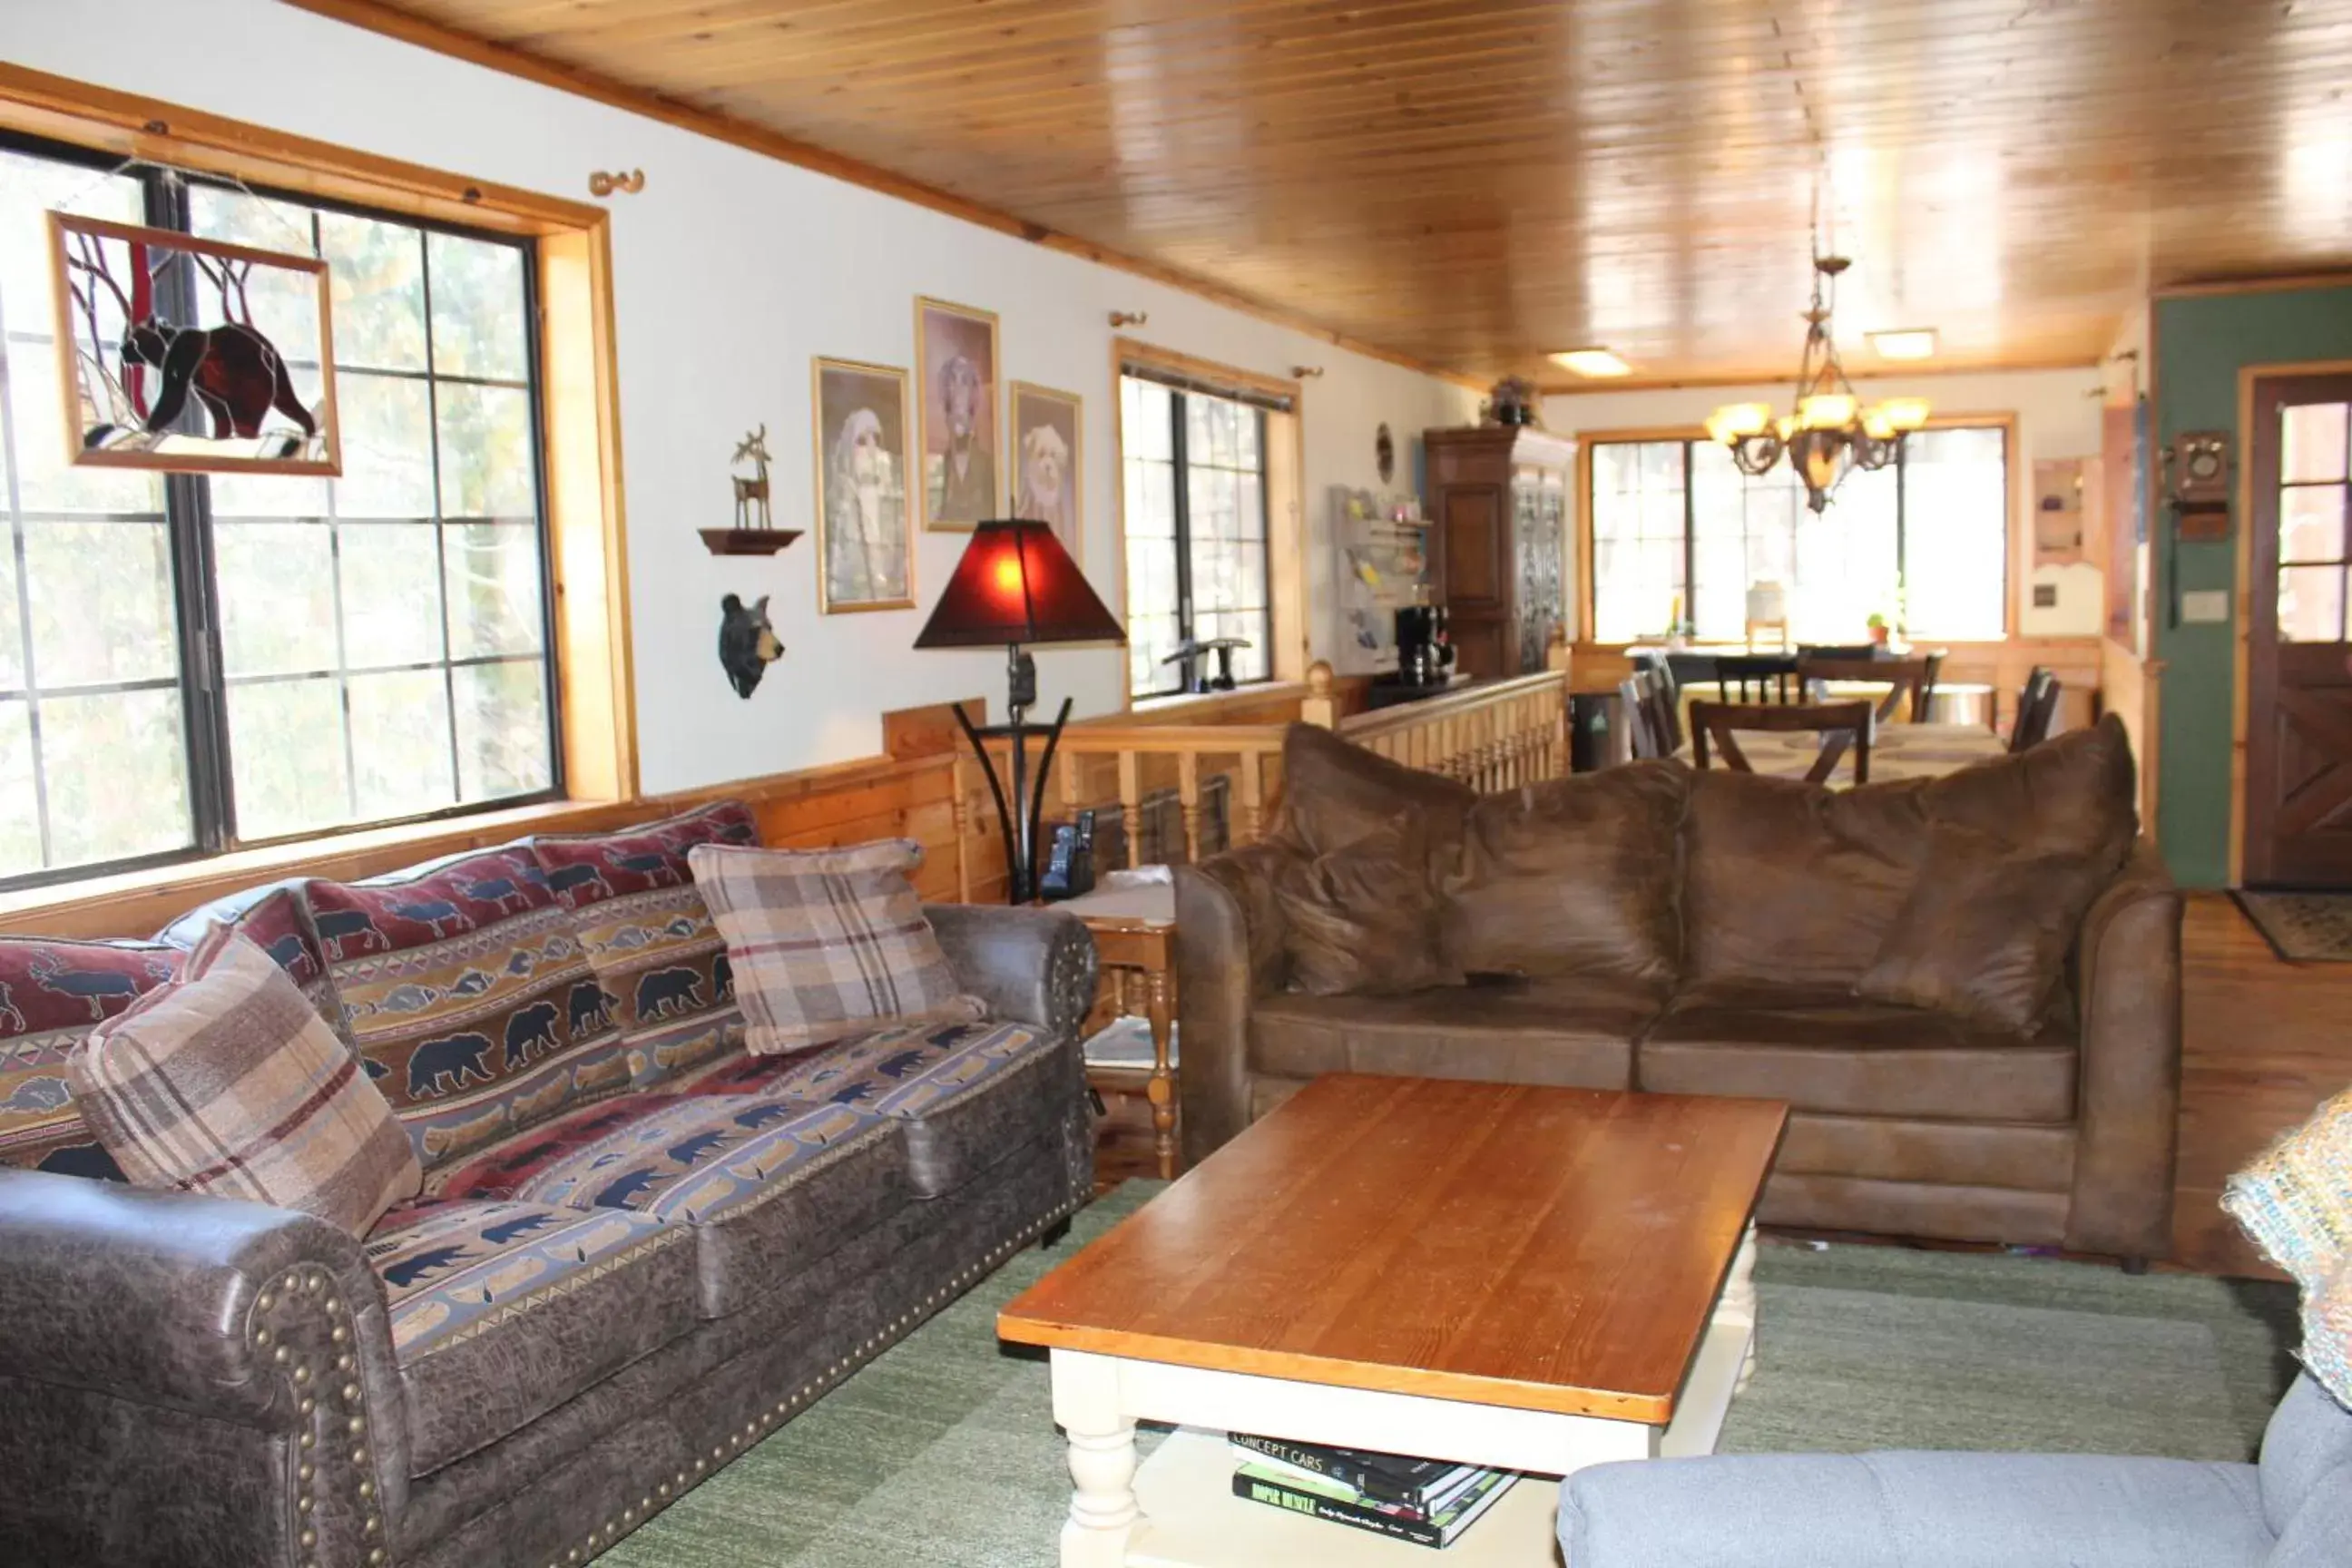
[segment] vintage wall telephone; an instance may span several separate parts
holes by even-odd
[[[2185,620],[2221,621],[2227,620],[2226,595],[2217,595],[2210,591],[2195,595],[2201,600],[2220,598],[2220,605],[2200,605],[2193,614],[2185,610],[2179,567],[2179,545],[2182,542],[2217,542],[2230,538],[2232,474],[2231,437],[2228,431],[2206,430],[2178,433],[2161,458],[2166,473],[2166,488],[2174,522],[2167,533],[2166,582],[2169,584],[2168,623],[2177,629]]]
[[[2164,456],[2168,495],[2175,514],[2177,537],[2192,542],[2215,542],[2229,537],[2231,478],[2231,436],[2227,431],[2210,430],[2178,433]]]

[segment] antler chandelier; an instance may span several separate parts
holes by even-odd
[[[1852,469],[1875,470],[1895,459],[1905,435],[1925,425],[1930,406],[1924,398],[1895,398],[1864,406],[1843,371],[1831,329],[1836,279],[1852,264],[1845,257],[1816,255],[1811,308],[1803,314],[1808,327],[1796,388],[1794,412],[1775,418],[1768,403],[1727,404],[1706,420],[1708,436],[1727,446],[1742,474],[1762,478],[1786,455],[1805,487],[1811,511],[1825,511],[1841,479]]]

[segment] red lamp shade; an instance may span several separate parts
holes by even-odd
[[[1125,642],[1124,633],[1046,523],[1029,520],[1000,520],[979,522],[948,584],[914,646],[922,648],[1103,641]]]

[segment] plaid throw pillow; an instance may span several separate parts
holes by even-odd
[[[411,1142],[354,1056],[265,951],[224,924],[198,942],[179,981],[154,990],[100,1026],[69,1058],[67,1071],[76,1102],[102,1145],[138,1186],[177,1188],[306,1211],[362,1237],[390,1206],[418,1193],[421,1172]]]
[[[2352,1246],[2352,1090],[2324,1103],[2310,1120],[2284,1136],[2249,1167],[2227,1178],[2221,1204],[2270,1260],[2294,1276],[2308,1297],[2326,1283]]]
[[[983,1010],[978,999],[957,993],[951,971],[908,877],[922,855],[911,840],[887,840],[846,849],[797,852],[697,845],[688,851],[688,866],[727,945],[751,1052],[770,1055],[797,1051],[896,1024],[978,1020]]]

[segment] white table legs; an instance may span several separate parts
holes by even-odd
[[[1134,1419],[1122,1412],[1117,1363],[1098,1357],[1055,1355],[1052,1366],[1054,1416],[1066,1432],[1074,1489],[1069,1516],[1062,1530],[1060,1559],[1064,1568],[1124,1568],[1129,1535],[1139,1514],[1133,1486],[1137,1465]]]
[[[1758,1321],[1757,1300],[1753,1279],[1758,1246],[1753,1224],[1749,1225],[1728,1273],[1714,1320],[1717,1323],[1742,1323],[1751,1334],[1733,1393],[1745,1392],[1757,1365],[1757,1352],[1753,1335]]]

